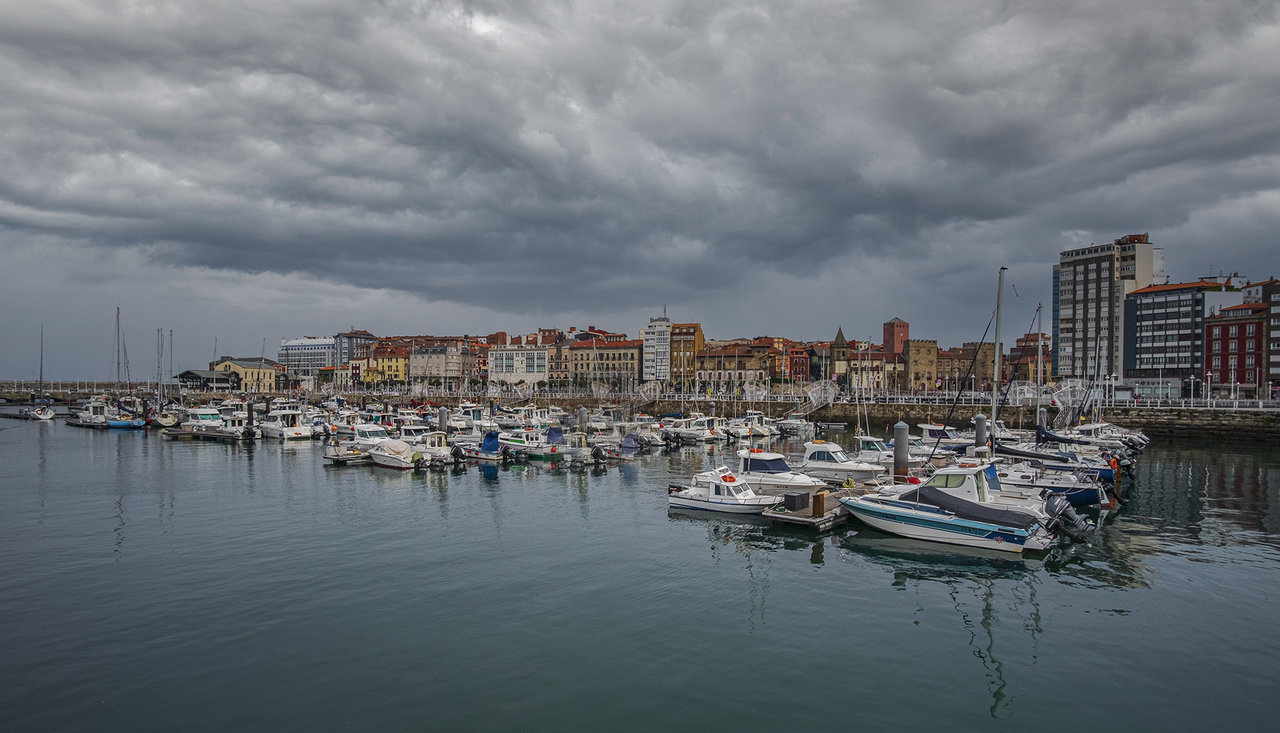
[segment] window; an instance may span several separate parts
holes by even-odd
[[[1254,336],[1255,334],[1256,324],[1252,323],[1246,324],[1246,336]]]
[[[1216,326],[1212,328],[1212,337],[1217,338],[1221,337],[1221,326]]]
[[[1238,335],[1238,325],[1231,325],[1229,328],[1229,336],[1234,337]]]

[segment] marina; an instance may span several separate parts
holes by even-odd
[[[1,427],[0,548],[7,560],[0,596],[0,633],[9,657],[0,722],[8,730],[82,727],[267,729],[412,726],[511,728],[615,727],[629,715],[650,725],[776,728],[793,720],[787,706],[714,704],[680,695],[686,678],[715,679],[747,664],[769,679],[773,696],[803,696],[815,676],[845,693],[868,726],[988,728],[1028,717],[1075,720],[1079,706],[1055,680],[1106,675],[1121,679],[1148,707],[1139,712],[1120,695],[1091,699],[1090,710],[1110,727],[1262,726],[1270,713],[1255,692],[1280,682],[1271,659],[1280,649],[1269,623],[1280,586],[1280,465],[1266,447],[1157,442],[1143,453],[1119,509],[1089,514],[1099,525],[1085,543],[1061,543],[1044,555],[1021,557],[881,535],[847,516],[828,526],[803,527],[804,511],[779,506],[772,516],[734,516],[667,508],[668,486],[736,459],[735,443],[701,443],[652,452],[629,461],[568,469],[544,461],[472,464],[400,472],[371,465],[330,466],[323,440],[216,443],[166,440],[149,430],[78,430],[58,421],[6,421]],[[931,692],[939,704],[905,710],[865,684],[891,690],[936,677],[949,681]],[[796,633],[810,621],[847,628],[841,636]],[[825,518],[848,489],[820,496]],[[803,450],[799,440],[772,444],[780,454]],[[553,686],[534,683],[538,671],[555,669]],[[713,631],[693,619],[720,618]],[[1196,659],[1193,675],[1177,660]]]

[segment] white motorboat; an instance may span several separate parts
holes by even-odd
[[[753,491],[763,494],[781,494],[796,491],[813,493],[828,487],[823,480],[792,471],[784,456],[778,453],[768,452],[758,449],[744,449],[736,452],[739,459],[738,470],[734,471],[737,481],[745,482]],[[731,472],[725,467],[719,467],[713,471],[696,474],[709,482],[715,476]]]
[[[670,508],[701,510],[738,514],[758,514],[783,502],[783,497],[756,494],[749,485],[727,470],[701,479],[696,475],[686,487],[670,486],[668,496]]]
[[[874,481],[886,475],[888,468],[878,463],[870,463],[853,459],[846,454],[839,444],[822,440],[815,440],[804,443],[805,451],[802,458],[793,465],[794,470],[830,483],[843,484],[850,482],[854,484],[869,481]]]
[[[288,440],[308,440],[314,436],[313,426],[305,422],[301,410],[285,408],[272,410],[263,419],[259,427],[264,438]]]

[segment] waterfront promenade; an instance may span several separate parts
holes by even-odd
[[[520,393],[484,389],[454,390],[428,387],[407,391],[362,391],[342,395],[348,403],[358,406],[378,402],[393,406],[432,404],[454,406],[463,401],[512,407],[532,402],[569,409],[613,405],[630,414],[642,412],[655,416],[694,412],[738,417],[753,408],[776,418],[800,409],[811,422],[853,426],[862,425],[875,434],[886,434],[889,426],[900,420],[913,426],[931,421],[966,427],[976,414],[991,415],[991,395],[976,392],[961,395],[933,392],[918,394],[878,393],[859,399],[838,395],[829,403],[813,403],[802,393],[761,395],[754,399],[724,394],[604,392],[585,390],[557,390]],[[1099,400],[1089,417],[1146,430],[1150,435],[1235,440],[1252,442],[1280,440],[1280,400],[1208,399],[1180,399],[1137,401]],[[56,412],[64,413],[73,405],[96,394],[125,394],[128,385],[101,383],[45,383]],[[183,392],[173,385],[173,395],[188,404],[202,404],[230,397],[251,397],[260,404],[281,397],[319,404],[331,397],[324,393],[259,393]],[[1022,405],[1002,405],[999,416],[1010,428],[1034,427],[1038,408],[1034,402],[1024,400]],[[10,406],[28,405],[35,383],[0,382],[0,399]],[[135,391],[148,389],[134,384]],[[1058,409],[1049,407],[1052,417]]]

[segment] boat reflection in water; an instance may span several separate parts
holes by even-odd
[[[892,575],[894,587],[921,593],[934,583],[945,590],[958,617],[973,656],[980,661],[991,698],[989,713],[994,719],[1007,719],[1012,713],[1004,660],[996,651],[996,628],[1010,626],[1000,622],[1000,613],[1012,611],[1018,616],[1018,626],[1025,631],[1033,651],[1044,631],[1037,592],[1037,571],[1044,569],[1046,560],[1028,558],[994,550],[947,545],[889,535],[867,528],[842,536],[838,542],[843,549],[859,558],[884,567]],[[1001,648],[1004,655],[1011,646],[1006,639]]]

